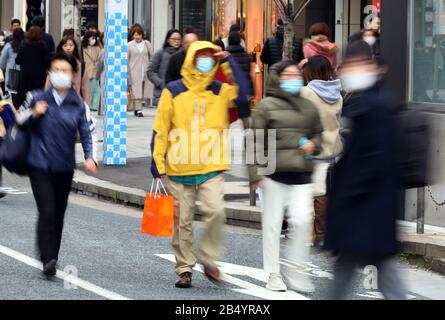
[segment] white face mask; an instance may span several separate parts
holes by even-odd
[[[362,72],[364,73],[358,72],[360,73],[353,73],[345,74],[340,77],[342,83],[343,89],[347,92],[351,92],[362,91],[367,89],[375,85],[379,78],[378,74],[371,72]]]
[[[72,76],[69,74],[62,72],[51,72],[50,75],[50,81],[52,85],[55,89],[67,89],[71,88],[72,84]]]
[[[94,39],[90,39],[89,42],[90,46],[95,46],[96,44],[96,40]]]
[[[364,37],[363,40],[364,41],[367,43],[368,43],[369,46],[373,47],[377,40],[376,37],[372,36],[366,36],[368,37]]]

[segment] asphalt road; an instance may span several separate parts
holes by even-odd
[[[300,270],[312,275],[317,291],[312,294],[303,294],[295,292],[275,293],[266,290],[262,270],[262,249],[260,232],[253,230],[235,227],[226,227],[226,251],[221,264],[226,277],[225,285],[218,287],[209,282],[198,269],[194,275],[194,288],[186,290],[175,289],[174,284],[176,280],[170,238],[162,239],[151,237],[140,233],[141,211],[98,201],[85,197],[72,195],[66,217],[59,267],[58,279],[49,283],[41,277],[35,247],[36,208],[27,180],[6,174],[4,186],[10,194],[0,201],[0,300],[62,300],[132,299],[139,300],[221,300],[326,299],[332,276],[332,258],[323,253],[312,252],[310,263]],[[445,278],[401,263],[401,267],[410,291],[411,299],[445,299]],[[378,292],[366,290],[363,285],[363,278],[358,273],[350,299],[380,299]],[[201,225],[197,222],[195,235],[199,238]]]

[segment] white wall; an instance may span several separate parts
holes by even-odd
[[[152,0],[152,33],[151,37],[152,41],[155,51],[159,50],[162,46],[164,42],[167,31],[170,29],[168,15],[169,17],[169,8],[168,1],[164,0]]]

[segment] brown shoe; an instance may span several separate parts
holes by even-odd
[[[186,273],[182,273],[179,277],[179,280],[176,282],[175,287],[178,288],[191,288],[192,286],[192,273],[188,272],[184,272]]]
[[[222,279],[222,275],[218,268],[213,267],[209,267],[205,266],[204,269],[205,276],[212,282],[217,285],[221,285],[223,283]]]
[[[314,200],[314,211],[315,211],[313,227],[313,242],[316,243],[323,241],[325,237],[325,230],[326,226],[325,218],[325,214],[327,203],[327,197],[323,196],[321,197],[315,197]]]

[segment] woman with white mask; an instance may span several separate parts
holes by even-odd
[[[98,111],[100,100],[100,88],[98,80],[96,80],[97,66],[101,50],[96,34],[92,32],[86,32],[81,44],[82,50],[82,58],[85,65],[86,71],[85,71],[90,81],[90,85],[91,103],[90,107],[92,111]]]
[[[28,173],[39,214],[37,229],[37,242],[44,275],[50,278],[55,276],[62,236],[64,218],[73,177],[75,165],[75,144],[78,133],[81,141],[85,156],[84,169],[95,175],[96,169],[96,162],[94,161],[92,136],[86,106],[73,87],[73,77],[78,67],[76,58],[59,52],[51,60],[49,74],[51,88],[44,92],[39,90],[28,92],[26,100],[20,108],[16,116],[16,121],[19,126],[30,133],[29,149],[27,159]]]
[[[379,32],[373,29],[364,29],[362,33],[361,40],[365,42],[371,47],[374,60],[379,61],[380,57],[380,37]]]

